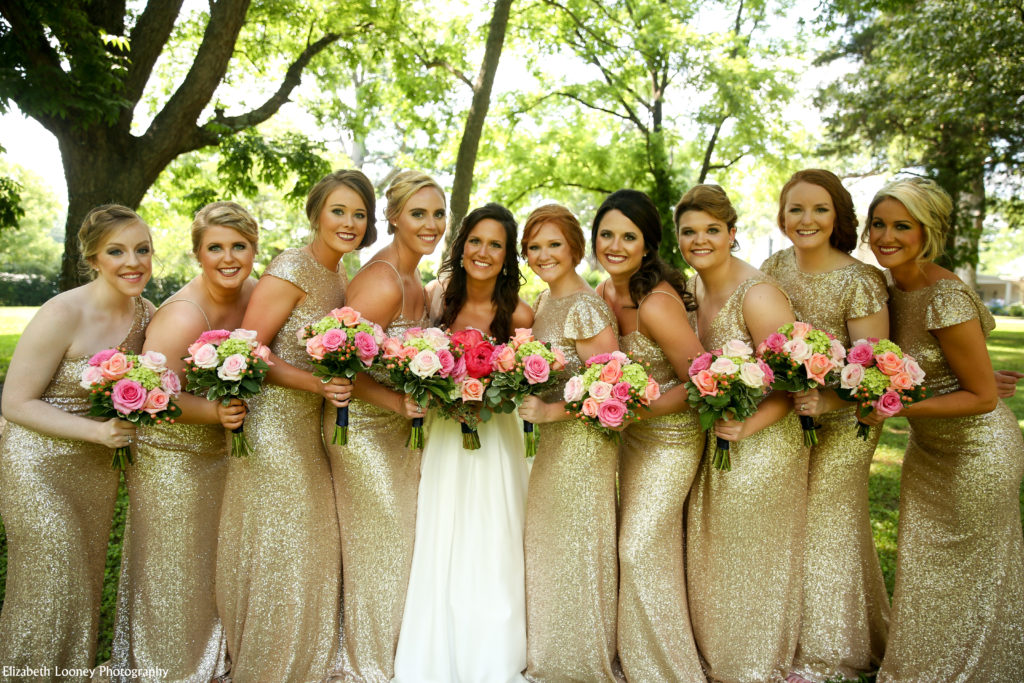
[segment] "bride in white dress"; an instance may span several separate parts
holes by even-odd
[[[395,683],[502,683],[524,680],[521,673],[526,668],[526,641],[523,536],[527,479],[521,422],[515,414],[498,414],[479,426],[480,450],[463,450],[460,424],[432,412],[426,423],[426,443],[422,456],[413,560],[396,657]],[[502,343],[518,328],[532,326],[533,311],[517,297],[520,280],[515,245],[518,226],[508,209],[490,203],[467,214],[435,282],[428,286],[433,321],[454,331],[472,327],[488,333]]]

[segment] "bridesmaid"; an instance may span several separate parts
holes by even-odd
[[[876,670],[882,661],[888,629],[889,602],[873,538],[869,513],[868,484],[871,462],[881,431],[873,428],[867,441],[856,438],[855,406],[841,400],[831,388],[794,394],[795,412],[819,419],[818,444],[810,449],[806,546],[805,551],[801,629],[791,681],[855,678]],[[857,219],[850,194],[832,172],[810,168],[794,174],[780,192],[778,225],[794,246],[773,255],[762,265],[762,271],[777,281],[790,298],[798,319],[830,333],[848,349],[854,339],[889,337],[886,286],[880,271],[849,256],[857,241]]]
[[[271,262],[253,291],[241,327],[257,331],[257,339],[271,347],[272,363],[263,392],[249,401],[250,414],[244,428],[254,451],[249,458],[230,458],[221,516],[216,575],[218,610],[223,620],[234,683],[275,680],[302,681],[321,680],[336,665],[339,634],[341,575],[340,550],[330,471],[320,432],[324,400],[342,406],[352,390],[347,380],[335,379],[325,383],[313,375],[304,345],[296,339],[298,330],[344,303],[346,278],[341,256],[375,241],[373,184],[358,170],[341,170],[322,178],[310,192],[305,206],[313,237],[302,249],[286,249]]]
[[[685,280],[657,256],[663,232],[659,212],[647,194],[633,190],[619,190],[606,198],[595,214],[591,238],[595,256],[610,276],[597,289],[618,319],[620,349],[648,364],[663,393],[641,420],[626,427],[620,452],[618,652],[626,678],[638,681],[705,681],[690,626],[683,561],[683,508],[704,449],[705,438],[695,414],[688,409],[686,388],[690,360],[704,352],[687,318],[687,304],[693,307],[693,296],[685,291]]]
[[[350,411],[348,445],[328,446],[340,527],[342,562],[345,569],[344,602],[343,677],[366,681],[389,681],[394,675],[394,662],[412,559],[421,451],[406,449],[411,418],[423,417],[424,411],[406,395],[389,386],[383,374],[359,374]],[[446,226],[446,201],[441,185],[421,172],[407,171],[396,176],[387,191],[386,219],[393,241],[377,253],[351,281],[348,305],[383,327],[389,336],[396,336],[413,327],[427,327],[426,298],[417,267],[421,257],[432,253],[442,240]],[[327,410],[324,416],[325,429],[333,429],[335,411]]]
[[[694,637],[711,681],[751,683],[775,680],[789,675],[800,629],[808,454],[797,419],[791,413],[789,396],[776,392],[762,400],[756,413],[744,422],[718,421],[713,434],[731,442],[732,471],[724,472],[711,467],[715,439],[709,434],[704,458],[690,493],[687,512],[687,584]],[[692,319],[703,348],[716,350],[732,339],[741,339],[754,348],[784,324],[795,320],[787,298],[767,276],[729,253],[735,248],[736,213],[724,191],[718,185],[697,185],[684,195],[674,211],[679,246],[685,260],[698,272],[688,284],[699,306]]]
[[[154,307],[140,295],[151,275],[152,248],[149,227],[132,211],[124,206],[106,205],[90,210],[78,233],[82,261],[93,281],[58,295],[44,304],[27,326],[14,351],[5,386],[2,409],[8,422],[0,446],[0,511],[7,534],[8,560],[5,598],[0,619],[0,665],[38,670],[23,677],[38,681],[86,680],[95,658],[107,546],[120,474],[111,467],[111,449],[129,445],[135,432],[134,424],[120,419],[89,419],[89,391],[80,385],[82,372],[93,354],[116,345],[137,353],[143,348],[144,331]],[[61,675],[64,669],[82,670],[81,675]]]
[[[869,207],[866,234],[876,258],[888,271],[893,340],[921,364],[930,397],[897,413],[909,419],[910,433],[901,476],[898,549],[891,633],[878,681],[1019,681],[1024,665],[1024,553],[1018,496],[1024,471],[1024,440],[1014,415],[998,397],[984,337],[994,328],[994,320],[973,290],[954,275],[931,261],[941,253],[952,210],[951,198],[932,180],[914,178],[890,183],[877,194]],[[879,424],[883,419],[876,410],[864,422]]]
[[[567,418],[562,397],[565,381],[542,397],[527,396],[519,410],[521,418],[539,425],[540,443],[528,486],[525,535],[527,610],[527,679],[534,680],[606,681],[622,678],[616,658],[617,567],[616,548],[616,489],[617,447],[614,440],[579,421]],[[532,211],[525,224],[520,247],[532,270],[549,286],[537,301],[533,335],[561,350],[567,360],[563,380],[581,372],[587,357],[617,350],[616,323],[606,304],[574,270],[584,256],[585,239],[576,217],[563,206],[549,204]]]
[[[227,466],[225,430],[241,426],[245,413],[244,405],[236,398],[229,407],[183,392],[177,400],[183,412],[174,425],[156,425],[138,429],[138,457],[125,474],[130,503],[124,538],[111,664],[114,669],[163,669],[163,678],[176,681],[207,681],[225,672],[225,641],[216,609],[214,586],[218,524]],[[207,205],[197,213],[191,229],[193,252],[203,271],[160,306],[148,328],[143,351],[157,351],[167,357],[167,367],[175,372],[184,386],[184,364],[181,358],[188,346],[204,332],[214,329],[232,330],[239,327],[256,282],[250,278],[258,241],[258,226],[248,212],[236,203],[223,201]]]

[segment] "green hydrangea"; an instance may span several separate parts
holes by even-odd
[[[602,366],[598,364],[594,364],[585,370],[583,374],[583,382],[584,388],[589,388],[591,383],[599,378]]]
[[[623,367],[623,374],[622,381],[628,382],[633,387],[641,387],[646,386],[647,380],[647,373],[643,366],[637,363],[632,363]]]
[[[864,376],[862,384],[873,395],[881,395],[890,385],[890,379],[875,367],[870,367],[865,370]]]
[[[538,341],[531,341],[520,346],[516,353],[516,358],[521,359],[531,355],[539,355],[549,362],[554,362],[554,354],[545,347],[544,344]]]
[[[403,342],[404,345],[410,346],[415,348],[419,351],[429,350],[434,351],[433,347],[425,338],[417,337]]]
[[[133,368],[126,373],[125,378],[140,383],[148,392],[160,385],[159,375],[153,371],[140,366]]]
[[[240,339],[227,339],[220,344],[217,349],[219,359],[224,359],[231,355],[238,354],[247,354],[250,349],[250,342]]]
[[[327,316],[312,325],[312,328],[315,334],[322,334],[330,329],[336,329],[342,327],[342,325],[338,320],[331,316]]]
[[[820,330],[810,330],[806,338],[807,343],[815,353],[820,353],[827,354],[830,350],[831,342],[826,333]]]
[[[874,345],[874,355],[881,355],[890,351],[895,353],[901,358],[903,357],[903,353],[897,344],[888,339],[882,339]]]
[[[778,332],[784,335],[788,338],[791,338],[792,333],[793,329],[793,323],[787,323],[779,328]]]

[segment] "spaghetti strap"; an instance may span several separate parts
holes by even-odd
[[[368,265],[372,265],[374,263],[383,263],[392,269],[395,274],[399,284],[402,300],[399,315],[398,317],[404,317],[404,285],[400,273],[396,267],[385,259],[382,258],[375,261],[371,261]],[[424,294],[424,303],[426,300]]]
[[[636,329],[639,329],[640,322],[639,317],[640,313],[640,309],[644,302],[648,298],[653,294],[663,294],[671,298],[684,308],[684,314],[687,313],[684,303],[674,296],[669,292],[662,290],[653,289],[644,296],[637,305],[636,314]]]
[[[176,299],[170,299],[161,304],[160,309],[172,303],[179,302],[183,302],[190,303],[198,309],[203,316],[208,331],[212,329],[210,322],[203,308],[196,302],[192,300],[181,298]]]

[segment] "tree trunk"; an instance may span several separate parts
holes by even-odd
[[[468,210],[473,181],[474,168],[484,124],[489,107],[492,88],[506,33],[512,0],[496,0],[489,28],[484,57],[474,88],[472,103],[467,117],[459,147],[450,201],[450,228],[445,250],[450,246],[452,237]]]
[[[951,230],[954,250],[959,262],[954,264],[956,274],[973,289],[977,290],[977,271],[979,246],[985,215],[985,192],[983,171],[978,170],[957,197],[956,223]]]

